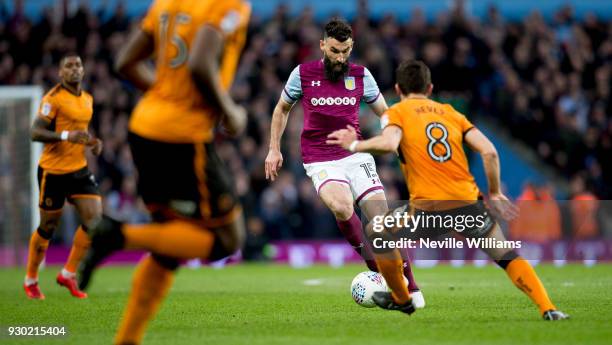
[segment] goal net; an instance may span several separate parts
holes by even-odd
[[[37,203],[38,195],[36,169],[42,146],[30,141],[30,126],[37,112],[42,95],[42,88],[36,86],[0,87],[0,266],[22,265],[27,254],[27,247],[29,238],[34,226],[38,224],[39,218]]]

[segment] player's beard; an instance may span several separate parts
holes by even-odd
[[[324,63],[325,75],[327,79],[333,82],[336,82],[348,72],[348,61],[343,63],[337,62],[332,62],[325,54],[324,59]]]

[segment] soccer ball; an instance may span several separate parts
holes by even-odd
[[[387,292],[388,288],[385,280],[381,274],[373,271],[366,271],[358,274],[353,280],[351,284],[351,296],[356,303],[367,308],[371,308],[376,305],[372,299],[374,292],[380,291]]]

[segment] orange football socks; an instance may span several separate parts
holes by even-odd
[[[393,258],[375,258],[380,272],[386,280],[388,286],[392,291],[392,296],[395,302],[399,304],[406,304],[410,299],[409,292],[404,279],[403,270],[403,262],[397,250]]]
[[[173,283],[174,277],[174,272],[160,265],[151,255],[147,255],[142,260],[137,267],[133,279],[132,288],[124,314],[115,338],[115,344],[121,345],[128,344],[141,344],[147,324],[152,319]]]
[[[550,309],[556,309],[549,298],[546,290],[532,267],[528,261],[521,257],[517,257],[509,262],[505,269],[507,274],[513,283],[531,299],[538,307],[541,314]]]
[[[71,273],[76,272],[77,267],[87,251],[91,243],[91,241],[88,235],[84,230],[81,225],[77,230],[74,235],[72,247],[67,261],[64,267],[65,270]]]
[[[45,256],[47,249],[49,245],[49,239],[43,238],[39,233],[38,229],[32,233],[29,245],[29,249],[27,267],[26,278],[36,280],[38,277],[38,272],[39,266]]]

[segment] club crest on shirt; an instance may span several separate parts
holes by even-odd
[[[344,78],[344,84],[346,89],[349,90],[354,90],[356,87],[355,81],[355,77],[351,76]]]

